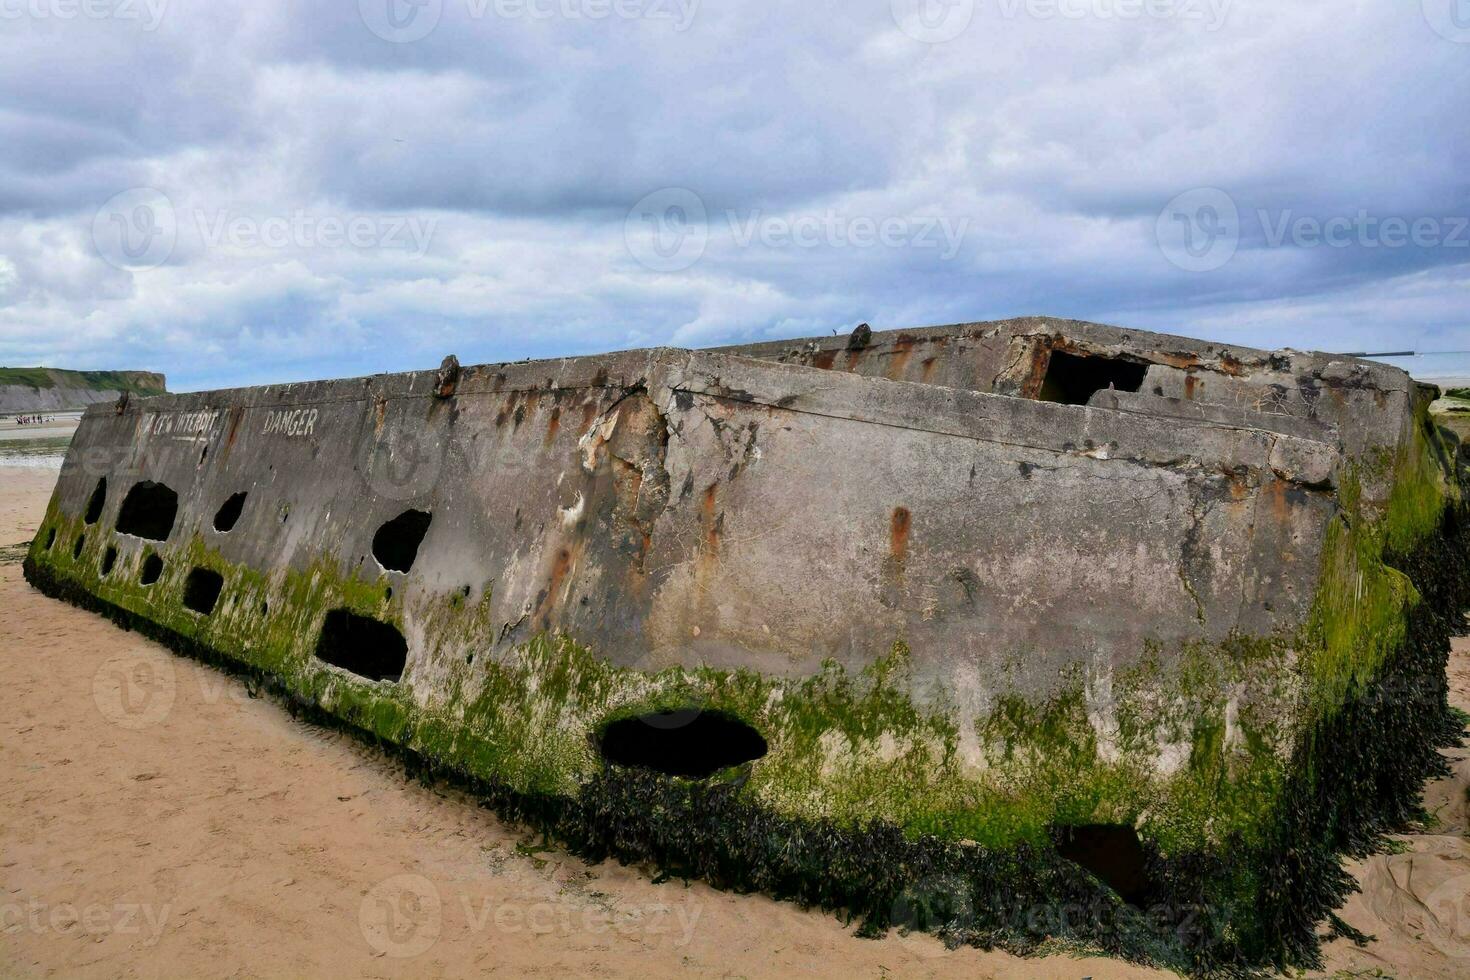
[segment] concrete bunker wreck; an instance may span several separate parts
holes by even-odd
[[[265,679],[291,703],[476,784],[496,806],[589,856],[615,856],[845,911],[874,932],[892,924],[910,893],[966,919],[956,939],[1029,950],[1050,938],[1203,973],[1221,965],[1306,963],[1340,889],[1339,856],[1403,816],[1454,725],[1442,695],[1444,632],[1470,594],[1463,479],[1456,443],[1427,420],[1430,391],[1389,366],[1325,353],[1255,350],[1063,320],[1031,318],[689,351],[663,349],[460,368],[450,384],[435,371],[139,399],[86,414],[70,452],[116,461],[104,478],[127,491],[114,529],[86,524],[100,474],[65,467],[25,569],[29,581],[208,660]],[[1220,928],[1157,928],[1123,898],[1149,908],[1210,907]],[[989,899],[1104,910],[1066,923],[1019,922]],[[115,529],[121,575],[67,556],[81,534],[99,551]],[[1412,713],[1375,709],[1388,689],[1432,692]],[[184,601],[194,569],[219,575],[213,603]],[[249,487],[234,524],[220,511]]]

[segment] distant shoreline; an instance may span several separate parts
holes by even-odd
[[[20,467],[28,469],[42,469],[61,470],[65,456],[83,413],[79,411],[36,413],[51,421],[43,423],[20,425],[15,414],[8,413],[0,416],[0,467]]]
[[[138,371],[81,371],[40,367],[28,368],[0,367],[0,415],[39,414],[79,411],[92,404],[112,401],[124,394],[143,396],[167,394],[166,379],[162,373]]]

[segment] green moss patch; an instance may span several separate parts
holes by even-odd
[[[199,659],[248,675],[295,709],[392,748],[420,771],[465,782],[500,812],[593,859],[609,857],[842,912],[871,934],[894,926],[935,931],[948,941],[1027,952],[1056,948],[1100,951],[1206,975],[1313,963],[1319,925],[1348,893],[1339,855],[1366,850],[1416,812],[1422,780],[1443,766],[1436,751],[1459,731],[1445,703],[1447,642],[1470,598],[1470,528],[1449,457],[1425,417],[1397,457],[1378,461],[1394,489],[1381,514],[1364,511],[1351,473],[1342,481],[1341,516],[1327,531],[1317,603],[1301,631],[1170,650],[1150,649],[1124,669],[1078,667],[1046,701],[1002,695],[981,718],[968,718],[939,691],[920,699],[908,648],[896,638],[890,654],[854,673],[830,662],[815,676],[783,680],[744,670],[619,668],[564,636],[542,634],[513,647],[497,647],[489,587],[407,598],[388,589],[387,578],[322,557],[309,566],[265,573],[230,563],[200,536],[169,550],[157,584],[138,584],[138,555],[102,577],[98,563],[114,536],[93,527],[75,557],[72,544],[85,528],[53,506],[36,539],[57,532],[56,548],[33,547],[24,571],[37,588],[104,613]],[[752,725],[769,744],[766,756],[695,782],[605,764],[592,736],[620,718],[697,705]],[[405,675],[422,683],[372,683],[328,666],[312,656],[324,618],[342,609],[430,639]],[[1058,852],[1067,828],[1088,825],[1137,829],[1147,885],[1131,906]],[[199,567],[223,577],[219,604],[207,618],[188,611],[178,600],[185,575]]]

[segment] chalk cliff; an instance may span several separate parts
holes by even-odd
[[[116,400],[124,391],[143,396],[166,394],[166,379],[162,373],[135,371],[74,371],[43,368],[0,368],[0,414],[39,413],[82,409],[92,404]]]

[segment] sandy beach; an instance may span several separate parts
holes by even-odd
[[[970,949],[950,950],[926,935],[860,940],[835,917],[758,897],[721,893],[701,884],[655,883],[646,872],[611,864],[592,866],[531,840],[458,794],[408,781],[387,759],[350,739],[295,720],[270,700],[251,698],[241,684],[85,612],[43,597],[24,583],[19,561],[44,512],[56,471],[0,465],[0,652],[8,679],[0,693],[0,968],[4,976],[405,976],[446,975],[773,976],[800,973],[848,977],[1142,978],[1172,975],[1110,960],[1061,956],[1027,959]],[[1425,801],[1438,820],[1427,833],[1403,837],[1403,851],[1350,865],[1364,889],[1341,913],[1349,923],[1377,937],[1366,949],[1338,940],[1327,948],[1327,976],[1461,977],[1470,972],[1470,844],[1467,840],[1470,752],[1455,751],[1456,777],[1429,785]],[[1470,642],[1458,641],[1452,671],[1457,704],[1470,708]]]
[[[48,417],[44,423],[19,424],[15,416],[0,416],[0,468],[24,468],[50,471],[52,482],[63,461],[66,450],[80,422],[80,413],[58,413]]]

